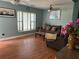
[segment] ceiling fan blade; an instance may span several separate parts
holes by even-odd
[[[12,0],[16,2],[20,2],[20,0]]]
[[[20,0],[9,0],[9,2],[11,2],[13,4],[19,4],[20,2]]]
[[[3,1],[9,1],[7,0],[0,0]]]
[[[20,0],[2,0],[0,1],[5,1],[9,2],[13,1],[14,2],[20,2]]]

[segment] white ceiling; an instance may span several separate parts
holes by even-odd
[[[73,4],[72,0],[20,0],[20,2],[18,3],[23,4],[29,6],[38,8],[45,9],[49,8],[50,3],[51,4],[54,4],[56,8],[60,6],[64,6],[65,4],[65,6],[72,5]],[[5,0],[8,1],[13,1],[11,0]]]

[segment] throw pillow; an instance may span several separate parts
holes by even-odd
[[[51,30],[53,32],[57,31],[56,30],[56,27],[52,27]]]
[[[46,26],[46,30],[47,32],[50,28],[50,26]]]
[[[45,35],[46,40],[47,39],[49,39],[56,40],[57,34],[47,33]]]

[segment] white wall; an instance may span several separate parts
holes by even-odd
[[[43,16],[44,14],[44,19],[43,24],[47,23],[51,25],[60,25],[64,26],[67,22],[72,21],[73,11],[73,6],[74,4],[70,5],[66,5],[68,6],[64,5],[59,7],[61,11],[61,19],[59,20],[50,20],[49,18],[49,14],[47,10],[45,10]]]
[[[61,12],[61,20],[72,20],[73,12],[73,6],[72,8],[62,9]]]

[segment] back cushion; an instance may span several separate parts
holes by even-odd
[[[51,26],[46,26],[46,31],[50,30]]]
[[[52,26],[50,30],[51,32],[55,33],[60,34],[61,30],[61,26]]]
[[[50,31],[55,32],[56,31],[56,27],[52,27],[50,30]]]

